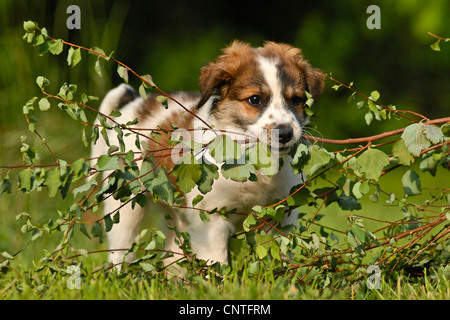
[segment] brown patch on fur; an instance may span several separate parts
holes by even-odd
[[[137,116],[138,120],[142,121],[147,118],[152,117],[154,113],[155,114],[158,109],[163,108],[163,107],[160,102],[159,103],[156,99],[157,95],[149,95],[147,99],[142,101],[143,102],[137,112]]]
[[[324,87],[324,83],[325,75],[318,69],[312,67],[302,54],[301,49],[293,47],[287,44],[270,42],[266,42],[264,47],[260,48],[260,54],[265,57],[270,58],[278,59],[280,69],[295,83],[303,85],[303,90],[307,90],[312,95],[314,100],[317,101]],[[303,93],[300,94],[297,89],[295,95],[303,96]]]
[[[170,137],[174,130],[173,126],[180,129],[193,129],[192,123],[194,119],[194,115],[186,111],[183,111],[171,113],[170,110],[165,110],[161,103],[156,100],[157,94],[151,94],[144,103],[139,111],[139,119],[143,119],[146,117],[151,117],[153,113],[161,111],[170,114],[170,118],[168,118],[164,121],[157,124],[158,128],[150,128],[157,132],[162,136],[152,138],[147,140],[150,155],[153,155],[156,164],[161,163],[166,169],[169,174],[175,165],[172,161],[171,153],[175,152],[169,142]],[[184,93],[189,98],[194,100],[200,98],[199,94],[193,93],[192,94]],[[172,175],[168,175],[173,184],[176,178]],[[197,111],[195,108],[191,108],[191,112],[195,113]],[[169,93],[169,96],[174,95],[177,93]],[[182,108],[179,106],[172,106],[170,107],[175,107]]]
[[[201,107],[211,96],[217,92],[223,98],[231,91],[235,92],[243,87],[248,89],[249,85],[256,87],[260,82],[255,79],[251,82],[249,78],[257,74],[257,64],[255,50],[245,43],[238,41],[234,41],[230,46],[223,50],[224,54],[218,57],[215,62],[209,63],[201,69],[200,82],[200,86],[202,93],[202,97],[199,102],[198,106]],[[232,85],[234,90],[230,90]]]

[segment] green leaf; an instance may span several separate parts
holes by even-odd
[[[32,21],[26,21],[23,23],[23,27],[26,32],[34,32],[38,27],[36,23]]]
[[[106,55],[105,51],[101,48],[97,47],[92,47],[90,52],[89,50],[89,54],[91,54],[98,57],[99,59],[100,57],[105,59],[107,60],[109,59],[99,56],[102,55],[106,56]]]
[[[232,139],[227,135],[222,135],[215,136],[214,140],[209,143],[208,147],[211,154],[218,163],[226,162],[227,163],[235,163],[234,159],[239,159],[241,156],[241,149],[239,144],[238,144]]]
[[[139,266],[146,272],[152,272],[156,270],[156,267],[149,263],[141,262],[139,262]]]
[[[407,148],[410,153],[415,156],[419,156],[422,150],[426,149],[431,146],[430,141],[424,133],[425,129],[425,125],[422,123],[415,123],[408,126],[404,131],[401,137],[402,140],[404,141]]]
[[[243,227],[244,231],[248,232],[257,222],[257,221],[253,215],[251,214],[249,214],[246,218],[243,223]]]
[[[128,69],[123,67],[124,66],[118,65],[117,70],[117,72],[122,79],[127,83],[129,82],[128,71]]]
[[[402,177],[402,182],[405,193],[407,195],[411,196],[421,194],[421,182],[417,173],[412,170],[409,170],[405,172],[405,173]]]
[[[201,195],[197,195],[192,201],[192,206],[194,206],[194,207],[202,200],[203,200],[204,197]]]
[[[9,178],[5,178],[0,185],[0,197],[5,193],[11,194],[12,190],[12,184]]]
[[[199,215],[201,220],[201,221],[206,222],[208,222],[210,220],[210,216],[207,212],[203,211],[201,211]]]
[[[359,227],[355,225],[351,228],[352,235],[353,234],[361,243],[365,243],[366,235],[365,231],[363,230]]]
[[[28,168],[18,173],[18,175],[19,187],[22,192],[27,192],[31,191],[32,187],[34,183],[34,176],[31,170],[31,169]]]
[[[41,230],[35,229],[32,233],[31,241],[34,241],[41,237],[43,235],[43,231]]]
[[[297,190],[303,185],[297,185],[293,187],[292,187],[289,193],[289,194],[293,194],[292,196],[288,198],[288,205],[294,207],[298,207],[309,203],[309,198],[312,198],[310,190],[308,188],[304,187],[298,191]]]
[[[160,96],[157,96],[156,100],[160,103],[162,104],[165,109],[168,109],[168,97],[163,95],[158,95]]]
[[[375,115],[379,112],[379,108],[377,104],[373,101],[372,100],[368,100],[368,106],[370,111],[372,111]]]
[[[370,189],[369,181],[367,180],[363,182],[359,181],[355,183],[352,189],[352,192],[356,198],[356,199],[360,199],[362,198],[364,194],[368,193]]]
[[[230,179],[234,181],[241,182],[247,181],[250,177],[253,172],[253,175],[256,171],[253,165],[249,163],[241,164],[226,164],[226,163],[222,165],[221,170],[222,173],[225,178]]]
[[[202,174],[202,168],[200,164],[196,163],[186,164],[183,162],[174,166],[172,173],[177,177],[176,182],[182,192],[187,193],[191,191],[195,187],[197,182],[201,178]]]
[[[113,219],[113,223],[116,224],[120,222],[120,213],[118,210],[117,213],[115,213],[112,219]]]
[[[424,126],[423,130],[426,137],[432,144],[437,144],[443,142],[445,137],[444,136],[444,135],[440,128],[434,125],[424,125]]]
[[[100,77],[102,77],[103,76],[101,67],[100,62],[100,58],[98,58],[95,63],[94,68],[94,69],[99,76]]]
[[[294,172],[294,173],[298,173],[303,170],[302,169],[303,167],[306,163],[310,156],[309,154],[308,147],[304,144],[299,144],[294,155],[292,157],[291,166]]]
[[[437,168],[438,162],[435,158],[435,156],[439,156],[439,154],[436,154],[432,152],[428,152],[424,154],[423,153],[422,160],[419,167],[423,171],[428,171],[433,176],[435,176]]]
[[[316,250],[318,250],[320,247],[320,240],[319,236],[315,233],[312,233],[311,235],[312,241],[311,243],[313,248]]]
[[[435,51],[441,51],[440,46],[440,39],[437,40],[437,41],[430,45],[430,48]]]
[[[41,111],[46,111],[50,109],[50,103],[47,98],[44,98],[40,99],[40,100],[38,104]]]
[[[338,84],[334,85],[333,84],[332,89],[333,89],[337,91],[341,86],[342,85],[336,85]]]
[[[102,242],[103,238],[103,229],[100,223],[95,221],[92,227],[91,232],[93,238],[99,238],[99,241]]]
[[[67,61],[69,66],[74,67],[81,61],[81,52],[80,48],[75,49],[72,47],[70,47],[68,54]]]
[[[104,216],[105,232],[109,232],[112,228],[114,223],[111,217],[111,214],[110,216],[109,214]]]
[[[256,169],[260,170],[261,173],[268,176],[271,176],[277,172],[278,168],[278,162],[272,155],[268,146],[264,143],[261,142],[245,150],[248,156],[248,158],[250,163],[254,165]]]
[[[58,190],[62,184],[61,182],[60,175],[60,169],[58,168],[59,169],[54,169],[46,172],[46,176],[45,179],[48,190],[48,193],[49,197],[54,197],[57,193]]]
[[[256,253],[260,260],[261,259],[262,259],[267,256],[268,251],[265,247],[261,245],[257,245],[255,252],[256,252]]]
[[[119,169],[119,158],[114,156],[112,157],[111,157],[107,155],[103,155],[99,157],[97,164],[98,168],[102,170],[102,171],[109,170],[115,170]]]
[[[42,76],[38,76],[36,79],[36,82],[41,89],[42,90],[45,88],[43,87],[50,85],[50,81],[46,78]]]
[[[10,260],[14,259],[14,256],[13,256],[6,251],[4,251],[3,253],[2,251],[2,256],[6,259]]]
[[[150,75],[146,74],[148,75],[144,75],[140,77],[147,82],[148,82],[148,84],[144,82],[143,84],[147,87],[156,87],[155,82],[154,84],[153,79]]]
[[[358,164],[362,167],[358,170],[363,173],[365,179],[370,179],[377,180],[381,175],[382,171],[385,166],[389,165],[389,159],[387,155],[383,152],[377,149],[370,148],[362,153],[357,159]]]
[[[147,93],[145,89],[144,83],[142,83],[139,88],[139,90],[138,90],[141,97],[142,97],[145,101],[148,97]]]
[[[339,197],[338,202],[339,206],[344,210],[348,210],[351,211],[355,210],[359,210],[362,208],[360,203],[353,197],[351,196],[347,196],[344,194],[343,194]]]
[[[97,186],[98,183],[97,182],[95,179],[93,179],[87,183],[84,184],[79,187],[74,189],[73,192],[73,196],[75,197],[80,193],[86,192],[90,190],[93,186]],[[50,193],[50,190],[49,191]]]
[[[399,164],[401,164],[407,166],[414,162],[414,158],[408,150],[403,139],[399,139],[398,141],[393,144],[392,150],[394,157],[398,158]]]
[[[307,175],[311,176],[323,167],[329,164],[332,159],[336,158],[334,154],[319,146],[315,145],[311,148],[310,157],[303,168],[303,170]]]
[[[147,202],[147,196],[143,194],[138,194],[134,199],[133,201],[136,203],[138,203],[141,208],[144,208],[146,206]]]
[[[373,115],[371,111],[368,111],[365,115],[365,120],[367,125],[369,126],[373,120]]]
[[[48,50],[51,54],[55,55],[59,55],[63,50],[63,43],[61,39],[56,39],[58,40],[53,40],[49,42],[48,43]]]
[[[213,181],[219,178],[218,167],[214,164],[209,164],[205,162],[207,160],[205,160],[201,166],[202,174],[199,180],[197,181],[198,189],[204,194],[212,190]]]
[[[174,192],[175,188],[173,186],[170,182],[169,178],[165,169],[160,169],[156,177],[152,180],[151,184],[151,188],[153,192],[153,194],[157,196],[159,198],[166,201],[169,205],[173,205],[175,198]]]
[[[141,168],[140,173],[141,179],[140,179],[143,185],[149,190],[151,190],[151,183],[155,176],[155,165],[152,163],[148,161],[144,161]]]
[[[83,223],[81,223],[80,226],[80,230],[87,238],[91,239],[91,237],[88,232],[86,228],[86,225]]]
[[[373,101],[377,101],[380,97],[380,95],[378,91],[373,91],[372,93],[371,91],[370,97],[371,97]]]

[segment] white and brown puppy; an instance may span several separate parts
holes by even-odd
[[[301,54],[301,50],[288,45],[268,42],[263,47],[253,48],[245,43],[235,41],[213,62],[209,63],[201,69],[200,82],[201,94],[177,92],[170,95],[193,113],[187,112],[171,99],[167,110],[156,99],[156,95],[149,95],[148,99],[142,99],[131,86],[123,84],[109,92],[101,104],[100,112],[108,116],[113,110],[120,110],[122,115],[116,119],[120,124],[136,119],[140,122],[135,127],[150,129],[160,127],[171,129],[171,123],[179,128],[194,129],[194,123],[200,118],[217,130],[240,130],[258,138],[267,132],[276,131],[278,135],[269,134],[265,140],[268,145],[276,145],[277,156],[288,157],[287,151],[297,145],[303,133],[304,126],[307,122],[303,109],[306,98],[305,91],[309,92],[316,102],[323,88],[324,75],[317,69],[311,67]],[[249,213],[255,205],[265,206],[273,201],[287,196],[291,187],[300,183],[303,176],[294,174],[289,164],[291,159],[285,159],[283,166],[272,178],[256,172],[257,181],[236,182],[221,176],[215,180],[211,191],[207,193],[197,207],[204,210],[226,207],[228,210],[235,209],[240,213]],[[237,214],[224,219],[218,214],[211,215],[209,221],[205,222],[200,219],[198,210],[188,209],[178,209],[173,212],[174,221],[180,231],[189,233],[192,250],[200,258],[212,262],[228,263],[228,243],[229,235],[241,226],[245,216]],[[108,236],[110,250],[130,248],[139,230],[139,224],[146,210],[136,206],[133,210],[130,203],[120,210],[120,222],[114,225]],[[148,143],[156,158],[160,155],[167,154],[166,150],[159,152],[170,137],[162,135],[159,146],[149,139]],[[107,152],[107,145],[100,140],[93,148],[92,157],[97,157]],[[105,214],[112,212],[122,204],[110,197],[105,202]],[[110,258],[113,263],[119,264],[124,261],[124,250],[111,253]],[[167,238],[167,249],[176,252],[181,250],[174,244],[173,235]],[[195,187],[191,192],[185,195],[186,203],[190,204],[199,191]],[[128,148],[137,152],[133,136],[124,138]],[[171,157],[164,157],[163,163],[169,173],[174,164]],[[285,217],[284,224],[296,223],[297,215],[292,213]],[[113,145],[117,139],[113,131],[109,138]],[[128,262],[133,259],[132,254],[125,257]]]

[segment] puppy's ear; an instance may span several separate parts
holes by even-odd
[[[199,108],[204,105],[211,96],[216,92],[220,92],[231,82],[232,76],[225,71],[221,69],[218,63],[214,63],[210,62],[205,66],[201,69],[200,82],[200,86],[202,94],[201,98],[197,106]]]
[[[320,69],[314,68],[312,68],[307,62],[307,65],[305,69],[306,81],[307,86],[306,89],[312,96],[315,102],[317,102],[324,88],[325,76]]]
[[[244,59],[248,58],[252,49],[248,44],[238,41],[234,41],[232,44],[223,50],[223,54],[217,58],[215,62],[210,62],[201,69],[200,82],[200,87],[202,92],[202,96],[197,106],[199,108],[214,94],[218,94],[222,98],[224,98],[233,79],[236,75],[240,67],[245,63]]]

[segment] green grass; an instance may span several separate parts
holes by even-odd
[[[269,270],[261,273],[254,277],[239,275],[233,272],[219,282],[212,274],[208,277],[185,280],[148,275],[144,273],[137,274],[132,272],[121,274],[114,271],[106,272],[96,272],[83,267],[80,289],[70,289],[67,285],[69,276],[62,273],[43,272],[39,273],[26,270],[16,270],[0,277],[0,296],[4,299],[16,299],[75,300],[79,299],[88,300],[234,300],[325,300],[334,299],[357,300],[429,300],[450,299],[450,283],[446,277],[435,272],[430,275],[426,274],[419,278],[408,278],[401,274],[394,283],[386,281],[386,277],[382,276],[380,289],[367,289],[360,283],[351,285],[344,289],[336,290],[329,288],[322,289],[314,284],[309,286],[297,284],[295,279],[289,279],[281,277],[275,277],[273,272]]]

